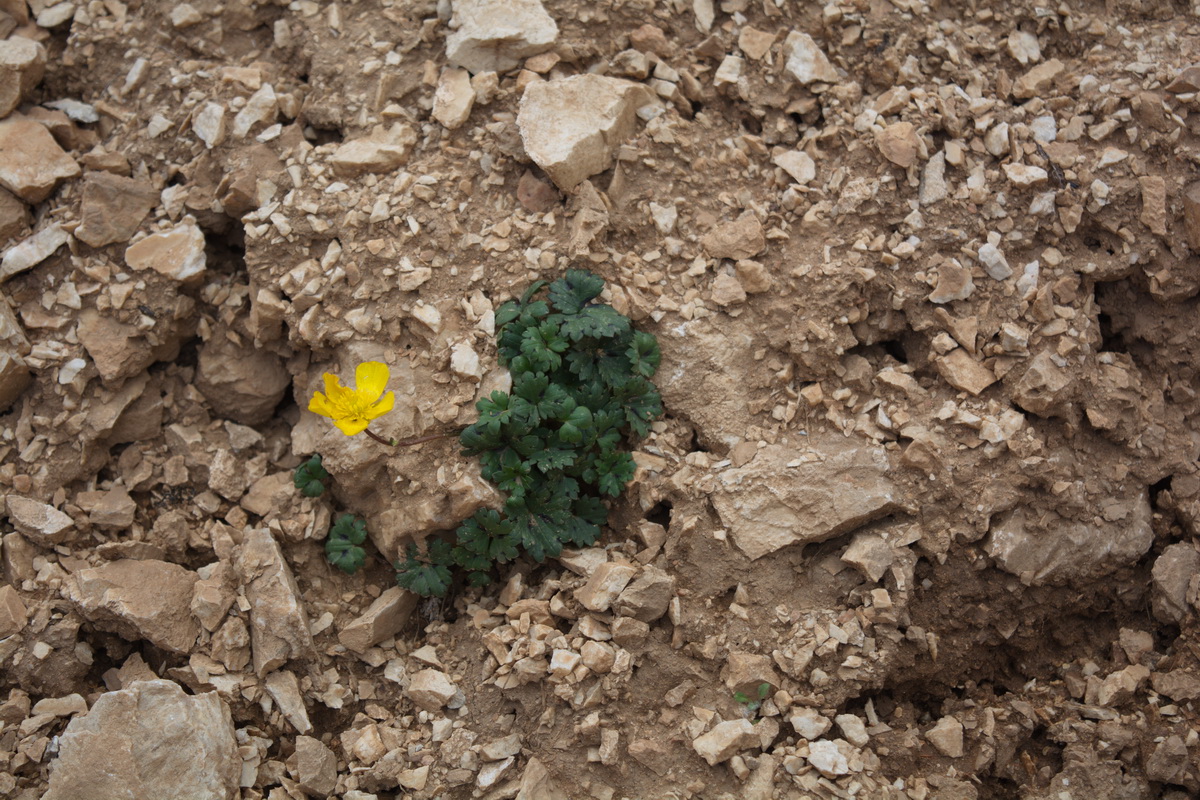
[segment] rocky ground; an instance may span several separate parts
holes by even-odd
[[[0,634],[0,796],[16,798],[598,798],[1180,799],[1200,794],[1200,381],[1200,65],[1200,9],[1180,0],[977,3],[972,0],[608,0],[276,1],[0,0],[0,494],[4,499]],[[348,380],[361,360],[387,362],[398,406],[373,427],[400,439],[473,421],[475,399],[507,384],[493,345],[495,307],[571,267],[589,268],[609,282],[604,299],[659,339],[665,416],[636,447],[638,470],[597,547],[500,571],[496,585],[422,603],[395,586],[391,563],[408,542],[441,534],[498,496],[451,439],[395,452],[304,410],[327,370]],[[326,563],[322,543],[334,514],[362,515],[371,535],[366,568],[349,577]],[[291,470],[312,453],[323,454],[333,491],[313,501],[291,487]]]

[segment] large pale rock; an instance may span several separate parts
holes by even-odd
[[[449,69],[442,73],[435,93],[432,114],[436,120],[449,130],[457,129],[468,119],[475,100],[475,91],[471,84],[469,73],[463,69]]]
[[[417,604],[417,596],[398,586],[393,586],[381,594],[362,615],[355,619],[339,632],[338,639],[348,649],[360,653],[398,633],[407,622]]]
[[[585,73],[560,80],[532,82],[526,89],[521,99],[517,122],[527,154],[541,167],[560,189],[569,190],[587,178],[609,168],[621,143],[631,136],[635,129],[637,108],[651,101],[651,96],[644,86],[629,81]]]
[[[439,670],[425,669],[412,675],[407,692],[410,699],[418,706],[432,713],[437,713],[457,695],[458,688],[448,676]]]
[[[1142,491],[1135,496],[1111,499],[1095,511],[1097,516],[1085,521],[1064,518],[1053,510],[1022,505],[1002,514],[993,520],[985,549],[1002,569],[1018,576],[1030,585],[1061,584],[1074,580],[1095,578],[1138,560],[1151,546],[1154,537],[1150,522],[1152,514],[1146,491]]]
[[[960,721],[952,716],[944,716],[936,724],[925,733],[925,738],[943,755],[950,758],[961,758],[964,754],[964,728]]]
[[[81,614],[98,628],[115,633],[131,641],[144,639],[164,649],[187,654],[199,635],[200,627],[190,608],[195,584],[200,576],[176,564],[155,560],[122,559],[94,568],[83,569],[69,576],[63,584],[63,593],[78,609]]]
[[[213,411],[222,417],[247,425],[260,424],[270,419],[291,383],[291,377],[279,356],[269,351],[235,343],[223,336],[215,336],[200,347],[195,385],[208,401]]]
[[[295,745],[296,767],[296,779],[302,790],[309,796],[323,798],[331,796],[336,788],[337,778],[337,759],[334,753],[318,739],[306,736],[297,736]]]
[[[784,46],[787,60],[785,66],[786,71],[803,86],[816,82],[833,83],[839,82],[839,75],[825,54],[811,37],[805,33],[794,31],[788,35]]]
[[[450,26],[453,30],[446,38],[446,53],[448,61],[473,73],[488,72],[505,72],[517,66],[521,59],[549,50],[556,39],[559,30],[554,20],[544,9],[540,0],[454,0]]]
[[[648,623],[657,620],[665,614],[674,595],[674,581],[670,575],[657,567],[647,566],[637,576],[619,595],[614,605],[615,612],[623,617],[631,617]]]
[[[881,153],[892,163],[904,168],[912,166],[917,160],[919,144],[915,127],[911,122],[903,121],[889,125],[877,131],[875,138]]]
[[[201,280],[206,268],[205,235],[190,218],[171,230],[147,236],[125,250],[125,261],[133,270],[140,271],[150,269],[182,283],[194,283]]]
[[[824,541],[898,510],[897,490],[887,476],[889,466],[885,451],[849,438],[830,437],[811,441],[807,452],[775,445],[759,449],[756,459],[741,467],[727,469],[717,475],[717,486],[712,495],[713,503],[736,545],[752,560],[789,545]]]
[[[128,241],[137,230],[143,219],[158,204],[159,194],[148,182],[104,172],[90,172],[85,175],[80,211],[81,223],[74,233],[76,237],[92,247],[100,247],[111,243]]]
[[[42,800],[134,800],[139,797],[160,800],[234,800],[239,797],[242,766],[230,711],[215,692],[190,696],[171,680],[139,681],[122,690],[103,694],[86,715],[73,718],[60,738],[58,758],[52,761],[49,787]]]
[[[289,670],[278,670],[269,674],[263,682],[264,687],[279,709],[281,713],[298,733],[303,734],[310,732],[312,727],[297,676]]]
[[[585,608],[597,612],[607,611],[622,592],[636,573],[636,569],[631,566],[614,562],[607,562],[598,567],[584,586],[576,590],[575,597]]]
[[[156,360],[155,350],[137,328],[102,315],[92,309],[85,309],[80,315],[77,330],[78,339],[94,362],[104,382],[112,383],[138,374]]]
[[[45,126],[18,113],[0,121],[0,185],[28,203],[38,203],[47,198],[60,181],[81,175],[80,166],[60,147]]]
[[[390,128],[377,127],[369,136],[343,143],[332,155],[330,161],[335,172],[341,177],[350,178],[369,173],[388,173],[407,163],[417,140],[417,134],[410,126],[395,122]]]
[[[0,117],[5,117],[17,108],[42,79],[47,61],[46,50],[41,44],[21,36],[0,40]]]
[[[749,721],[745,719],[720,722],[709,731],[693,740],[692,745],[694,750],[711,766],[724,762],[743,749],[760,746],[760,738]]]
[[[765,247],[765,237],[761,222],[753,212],[745,211],[735,220],[719,224],[702,238],[701,243],[707,253],[714,258],[727,258],[736,260],[749,259],[761,252]]]
[[[1031,359],[1026,370],[1013,389],[1013,400],[1025,410],[1042,417],[1061,416],[1068,415],[1074,392],[1074,381],[1071,374],[1066,368],[1058,366],[1050,354],[1043,352]]]
[[[42,546],[49,546],[64,541],[74,528],[74,522],[70,516],[52,506],[32,499],[10,494],[6,501],[8,519],[15,529],[31,541]]]
[[[997,380],[996,376],[988,367],[978,362],[965,349],[957,348],[936,359],[935,365],[942,376],[951,386],[976,396]]]
[[[250,604],[250,627],[254,669],[261,677],[291,660],[309,657],[313,650],[313,642],[295,578],[280,549],[268,529],[258,528],[247,531],[236,560],[246,597]]]

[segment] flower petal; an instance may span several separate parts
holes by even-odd
[[[395,403],[394,392],[388,391],[384,397],[379,400],[365,411],[365,415],[368,420],[374,419],[392,410]]]
[[[324,373],[323,377],[325,389],[325,393],[331,398],[337,397],[340,390],[343,390],[339,377],[331,373]]]
[[[331,418],[335,417],[335,411],[327,397],[319,392],[315,392],[308,406],[308,410],[319,415]]]
[[[335,425],[347,436],[353,436],[360,433],[368,427],[368,421],[360,417],[346,417],[342,418],[336,418],[333,420]]]
[[[368,403],[373,402],[380,397],[386,389],[390,375],[390,371],[386,364],[372,361],[359,364],[355,374],[356,383],[355,392]]]

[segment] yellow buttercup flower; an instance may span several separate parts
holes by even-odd
[[[394,406],[394,393],[390,391],[384,394],[390,375],[389,367],[381,362],[364,362],[357,367],[355,375],[356,389],[342,386],[338,377],[330,373],[323,373],[325,393],[315,392],[307,408],[316,414],[330,418],[345,435],[353,436],[366,430],[370,421],[392,410]]]

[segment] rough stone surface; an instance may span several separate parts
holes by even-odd
[[[280,711],[295,731],[302,734],[311,732],[312,726],[296,674],[289,670],[278,670],[269,674],[263,682],[264,687]]]
[[[350,623],[338,633],[338,640],[350,650],[361,653],[399,632],[403,629],[416,606],[419,597],[398,586],[393,586],[382,593],[367,609],[364,613]]]
[[[719,224],[702,238],[701,243],[707,253],[714,258],[748,259],[760,253],[765,247],[765,241],[763,227],[757,216],[748,210],[743,213],[735,220]]]
[[[1053,511],[1036,512],[1024,506],[1019,506],[994,518],[985,548],[1001,568],[1033,585],[1056,584],[1103,575],[1118,567],[1135,562],[1149,549],[1153,541],[1151,511],[1146,492],[1137,495],[1111,498],[1095,512],[1101,515],[1085,521],[1066,518]]]
[[[250,604],[250,624],[254,669],[262,677],[292,659],[304,659],[312,653],[313,642],[295,578],[280,549],[267,528],[258,528],[247,531],[237,559],[237,565],[246,597]]]
[[[997,380],[995,374],[984,365],[975,360],[967,351],[961,348],[957,348],[938,358],[935,363],[939,373],[951,386],[976,396]]]
[[[832,437],[810,442],[806,460],[796,450],[773,445],[760,449],[756,458],[744,467],[727,469],[720,473],[712,501],[736,545],[752,560],[792,544],[823,541],[896,511],[898,494],[887,476],[889,469],[886,453],[880,448]]]
[[[620,594],[613,607],[617,614],[626,617],[631,617],[648,623],[656,620],[664,615],[674,594],[674,580],[668,573],[654,566],[646,566],[637,576]]]
[[[334,170],[342,177],[351,178],[370,173],[389,173],[407,163],[417,140],[417,134],[410,126],[395,122],[389,129],[379,125],[369,136],[343,143],[334,153],[330,161]]]
[[[909,122],[905,121],[892,124],[878,131],[876,135],[876,143],[882,153],[889,161],[898,166],[905,168],[911,166],[916,162],[918,153],[918,145],[915,126]]]
[[[16,495],[9,495],[6,501],[7,515],[14,528],[34,543],[46,546],[64,541],[74,529],[74,522],[70,516],[48,504]]]
[[[720,722],[709,731],[693,740],[692,747],[711,767],[729,759],[741,750],[759,745],[759,738],[752,725],[748,720],[740,719],[731,721]]]
[[[215,412],[223,417],[247,425],[256,425],[269,420],[291,384],[291,378],[280,357],[270,351],[234,343],[224,336],[217,336],[204,343],[199,349],[196,387],[208,400]]]
[[[806,85],[818,82],[829,83],[837,83],[840,77],[824,52],[808,34],[796,31],[792,31],[785,40],[786,70],[799,84]]]
[[[780,678],[774,667],[772,659],[765,655],[736,651],[730,653],[721,672],[722,681],[731,694],[740,693],[753,700],[759,699],[759,687],[765,683],[769,686],[769,695],[774,693],[781,684]]]
[[[0,118],[9,115],[28,96],[41,80],[46,66],[47,56],[45,48],[39,43],[24,37],[16,36],[6,39],[0,39]]]
[[[458,0],[453,3],[452,32],[446,37],[446,56],[450,63],[476,73],[491,71],[504,72],[517,66],[521,59],[544,52],[552,47],[557,37],[558,29],[554,19],[545,11],[540,0]]]
[[[177,684],[167,680],[137,681],[127,688],[101,695],[87,715],[72,719],[61,738],[58,758],[53,762],[48,790],[42,800],[129,800],[133,798],[155,798],[159,800],[232,800],[238,796],[242,766],[230,711],[215,692],[188,696]]]
[[[1200,554],[1191,543],[1176,543],[1167,546],[1155,561],[1151,571],[1152,583],[1152,606],[1155,617],[1165,622],[1180,623],[1192,610],[1188,598],[1189,587],[1195,576],[1200,575]]]
[[[1044,94],[1065,68],[1064,64],[1058,59],[1051,59],[1032,68],[1018,78],[1013,85],[1013,95],[1018,99],[1027,99]]]
[[[318,739],[307,736],[297,736],[295,744],[295,751],[297,762],[297,781],[304,792],[313,797],[322,798],[330,796],[336,787],[337,779],[337,759],[334,753]]]
[[[800,707],[792,710],[786,719],[799,737],[811,741],[817,739],[831,729],[833,723],[814,709]]]
[[[959,720],[952,716],[944,716],[936,724],[925,733],[925,738],[943,755],[950,758],[959,758],[964,755],[963,732],[963,726]]]
[[[206,267],[205,236],[198,226],[189,221],[168,231],[151,235],[130,246],[125,252],[125,262],[136,271],[152,269],[158,273],[184,283],[194,283],[204,274]]]
[[[841,740],[818,740],[809,743],[809,753],[807,757],[808,762],[819,772],[827,778],[835,778],[850,773],[849,761],[838,745]]]
[[[1066,416],[1071,398],[1072,386],[1072,378],[1066,369],[1058,365],[1049,353],[1041,353],[1030,360],[1028,367],[1014,388],[1013,399],[1025,410],[1043,417]]]
[[[75,237],[93,247],[100,247],[108,244],[127,241],[137,230],[142,221],[159,202],[159,194],[148,182],[103,172],[89,172],[85,174],[80,215],[81,223],[75,232]]]
[[[626,80],[587,74],[557,80],[533,82],[526,88],[521,99],[517,122],[526,152],[562,191],[570,190],[589,177],[607,169],[612,165],[617,149],[635,131],[637,108],[650,100],[645,87]]]
[[[607,611],[633,578],[637,571],[635,567],[614,562],[606,562],[598,567],[592,574],[586,584],[575,592],[576,599],[588,610],[599,612]]]
[[[464,69],[447,69],[441,76],[434,96],[433,117],[447,129],[454,130],[461,126],[468,118],[475,101],[475,91],[471,85],[470,74]]]
[[[77,177],[82,173],[79,165],[58,144],[45,126],[19,114],[14,114],[0,121],[0,186],[29,203],[39,203],[47,198],[62,180]]]
[[[14,275],[29,269],[45,260],[62,246],[70,241],[70,235],[61,224],[52,224],[44,227],[26,239],[6,250],[0,265],[0,283]]]
[[[457,686],[453,682],[444,672],[432,669],[424,669],[412,675],[407,692],[408,697],[418,706],[432,713],[440,712],[443,707],[453,699],[458,690]]]
[[[81,614],[99,628],[115,633],[131,641],[143,639],[172,652],[188,654],[200,632],[200,625],[191,612],[191,602],[198,575],[176,564],[155,560],[122,559],[94,568],[79,570],[64,582],[64,594],[78,609]]]
[[[0,586],[0,640],[16,634],[25,628],[28,618],[28,610],[19,594],[11,585]]]
[[[841,556],[841,560],[853,566],[869,580],[874,583],[879,582],[894,562],[894,555],[891,548],[880,535],[873,533],[861,533],[856,535],[848,548]]]
[[[798,150],[782,151],[773,157],[773,163],[780,167],[798,184],[805,185],[814,180],[816,176],[815,162],[807,153]]]

